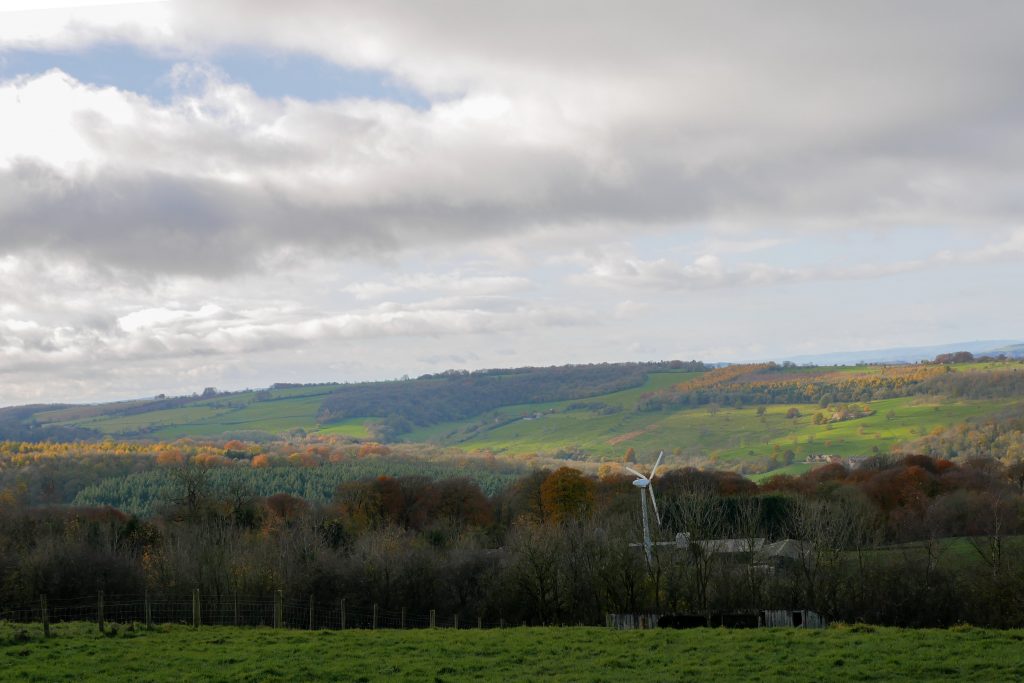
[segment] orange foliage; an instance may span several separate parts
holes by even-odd
[[[183,454],[179,449],[171,448],[159,452],[156,457],[157,464],[163,466],[171,466],[183,464],[185,459]]]
[[[358,454],[359,457],[366,457],[370,455],[386,455],[390,454],[390,449],[385,445],[375,442],[366,442],[359,447]]]
[[[555,523],[571,519],[579,519],[587,516],[593,511],[595,495],[595,483],[576,468],[561,467],[547,477],[541,485],[541,502],[546,519]]]

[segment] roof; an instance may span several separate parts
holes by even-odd
[[[795,560],[808,553],[811,549],[810,544],[792,539],[783,539],[763,546],[758,553],[759,559],[767,559],[783,557]]]

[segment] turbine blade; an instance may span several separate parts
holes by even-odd
[[[623,468],[628,471],[641,478],[647,478],[643,475],[637,471],[636,470],[624,465]]]
[[[659,513],[654,494],[653,487],[653,482],[649,483],[647,488],[650,494],[651,501],[653,506],[655,517],[659,527],[661,526],[660,513]]]
[[[659,455],[655,465],[651,472],[650,479],[653,479],[656,473],[658,468],[661,464],[664,453],[664,451],[660,451]]]

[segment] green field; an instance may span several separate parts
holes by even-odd
[[[219,436],[227,432],[254,430],[278,434],[298,429],[363,438],[369,437],[364,418],[354,419],[321,428],[316,419],[324,397],[331,392],[335,385],[277,389],[261,392],[248,391],[192,402],[183,407],[154,410],[130,415],[116,414],[119,410],[136,408],[141,402],[130,402],[108,405],[104,415],[102,406],[85,406],[38,413],[35,418],[42,423],[80,426],[113,436],[144,436],[165,440],[196,436]]]
[[[651,457],[660,450],[685,456],[676,463],[708,464],[737,469],[754,476],[770,467],[776,472],[799,473],[809,468],[808,457],[827,455],[849,458],[889,452],[892,447],[968,420],[982,419],[1024,405],[1020,397],[991,400],[953,400],[924,395],[873,401],[866,405],[874,414],[858,419],[815,425],[812,419],[818,411],[828,418],[832,412],[813,403],[767,405],[765,415],[758,415],[756,406],[711,408],[707,405],[640,412],[638,408],[645,393],[668,389],[699,377],[704,373],[659,370],[650,373],[640,387],[583,399],[505,406],[468,419],[422,427],[400,435],[400,439],[412,443],[432,443],[472,452],[485,451],[507,456],[539,454],[552,457],[602,461],[619,459],[631,447],[641,459]],[[340,385],[315,385],[258,391],[244,391],[191,401],[185,406],[140,412],[146,402],[129,401],[101,406],[78,406],[37,413],[39,423],[90,428],[114,437],[171,440],[183,437],[217,437],[227,433],[257,431],[283,435],[293,430],[361,439],[374,438],[370,426],[380,418],[365,416],[327,424],[318,424],[324,398]],[[971,373],[1019,367],[1020,362],[964,364],[950,367],[955,372]],[[827,368],[827,375],[867,375],[880,372],[876,365]],[[820,373],[821,368],[787,368],[787,376]],[[790,409],[800,410],[800,418],[787,418]]]
[[[937,427],[947,427],[963,421],[997,413],[1017,401],[951,401],[913,397],[875,401],[868,404],[875,414],[863,418],[830,424],[814,425],[812,415],[822,410],[817,404],[768,405],[764,416],[758,416],[756,407],[722,408],[712,414],[707,406],[671,411],[636,412],[636,403],[642,394],[693,378],[693,373],[653,373],[643,387],[585,400],[622,408],[621,412],[606,415],[584,410],[569,410],[570,402],[514,406],[489,413],[482,419],[439,425],[404,435],[408,441],[435,441],[469,450],[489,450],[496,453],[550,453],[560,450],[580,451],[597,460],[618,459],[631,446],[641,455],[679,448],[687,455],[697,455],[725,465],[754,457],[771,457],[792,449],[798,462],[811,455],[870,456],[876,449],[886,453],[892,446],[925,435]],[[803,416],[793,419],[785,417],[790,408],[797,408]],[[793,473],[807,468],[795,465]]]
[[[907,681],[956,680],[993,681],[1020,680],[1024,675],[1024,630],[997,631],[965,627],[946,630],[912,630],[841,625],[824,630],[784,629],[730,630],[721,629],[621,631],[593,628],[522,628],[494,630],[342,631],[295,631],[254,628],[164,626],[152,632],[121,625],[115,635],[101,635],[93,624],[54,624],[52,638],[43,641],[39,625],[0,624],[0,665],[4,680],[49,681],[274,681],[278,680],[413,681],[597,681],[762,680],[821,681],[826,680]]]

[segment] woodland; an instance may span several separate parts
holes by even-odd
[[[147,516],[130,515],[111,507],[29,505],[8,490],[0,500],[0,604],[27,604],[46,593],[52,601],[97,593],[187,596],[195,589],[228,601],[232,595],[269,595],[278,590],[327,602],[345,598],[353,607],[441,611],[472,619],[534,624],[602,624],[607,612],[714,614],[767,609],[812,609],[834,620],[904,626],[947,626],[963,622],[1005,628],[1024,622],[1024,548],[1020,536],[1023,472],[984,458],[957,463],[915,454],[876,458],[855,470],[832,464],[798,477],[776,477],[760,486],[734,473],[671,470],[657,481],[663,520],[656,537],[669,541],[679,533],[689,534],[689,547],[658,546],[649,567],[639,547],[635,487],[618,471],[595,478],[570,467],[533,471],[489,496],[471,478],[377,477],[340,483],[327,503],[314,503],[286,493],[258,497],[240,488],[229,494],[212,494],[209,468],[192,460],[165,465],[175,487],[157,511]],[[701,542],[725,538],[801,541],[807,550],[790,563],[767,570],[755,565],[752,551],[724,558]]]
[[[462,373],[367,385],[280,385],[256,392],[225,394],[210,389],[197,396],[85,406],[30,406],[0,410],[7,437],[0,445],[0,607],[94,595],[150,595],[186,599],[196,590],[217,600],[282,593],[332,604],[343,599],[354,608],[436,612],[489,622],[603,625],[607,613],[745,614],[767,609],[810,609],[831,620],[918,627],[964,623],[1003,628],[1024,625],[1024,383],[1019,361],[954,357],[920,365],[820,368],[770,364],[709,369],[698,363],[627,364]],[[656,483],[659,514],[651,564],[640,547],[641,523],[635,488],[622,465],[643,469],[653,457],[642,440],[681,438],[648,416],[693,421],[701,439],[748,426],[811,454],[819,443],[789,430],[821,430],[852,455],[799,463],[753,479],[672,448]],[[399,439],[398,430],[468,414],[469,433],[540,430],[557,418],[579,431],[597,425],[619,457],[589,459],[585,448],[515,453]],[[117,424],[133,430],[153,415],[178,416],[197,425],[251,426],[214,436],[158,439],[153,424],[132,438],[100,432]],[[799,550],[768,566],[758,555],[756,545],[788,540]],[[391,407],[391,432],[366,429],[350,420]],[[879,449],[878,425],[898,425],[902,437]],[[289,415],[331,414],[308,430]],[[254,415],[263,429],[223,416]]]

